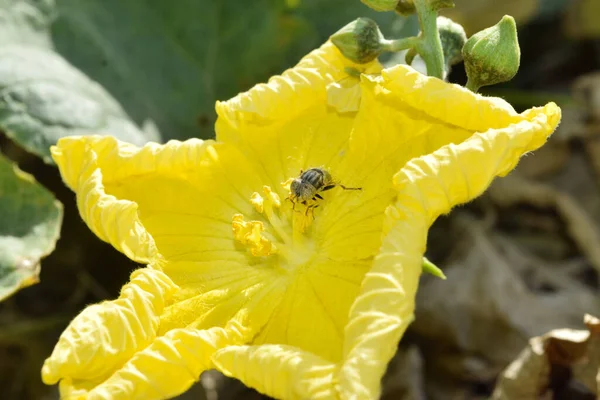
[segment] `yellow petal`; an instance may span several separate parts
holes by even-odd
[[[138,399],[142,400],[165,399],[173,397],[186,391],[199,377],[202,372],[213,367],[211,357],[217,349],[230,345],[239,344],[248,341],[251,336],[248,330],[234,322],[223,328],[214,327],[208,330],[179,329],[173,330],[164,336],[158,338],[147,347],[137,353],[108,378],[88,391],[78,386],[79,382],[66,379],[61,383],[61,394],[73,393],[84,394],[86,399],[93,400],[97,399],[126,400]]]
[[[306,112],[310,108],[316,106],[323,108],[326,104],[327,95],[326,90],[327,85],[352,77],[348,70],[370,73],[380,72],[381,67],[376,61],[366,64],[355,64],[344,57],[331,42],[327,42],[320,48],[313,51],[303,58],[295,67],[285,71],[282,75],[272,77],[268,83],[255,85],[252,89],[225,102],[217,102],[216,109],[220,119],[217,125],[217,141],[234,141],[245,139],[241,136],[253,135],[252,131],[245,130],[249,127],[275,124],[286,121]]]
[[[489,129],[482,133],[476,133],[463,142],[456,144],[450,143],[431,153],[412,160],[395,175],[393,181],[397,194],[396,201],[386,209],[383,233],[387,234],[372,267],[363,280],[361,291],[352,307],[345,333],[344,351],[345,357],[339,377],[341,397],[351,397],[378,398],[380,381],[402,335],[413,317],[415,295],[421,270],[420,264],[425,248],[427,232],[431,223],[441,214],[449,211],[453,206],[470,200],[480,195],[496,176],[503,176],[513,169],[522,155],[541,146],[556,127],[560,119],[560,111],[555,104],[551,103],[544,107],[530,110],[519,116],[520,121],[499,129]]]
[[[350,112],[357,112],[359,109],[362,96],[362,91],[360,86],[360,82],[359,78],[349,77],[338,82],[332,82],[327,87],[327,103],[341,113]]]
[[[325,262],[312,265],[304,271],[295,274],[292,281],[288,285],[280,303],[267,323],[253,342],[257,344],[279,343],[292,345],[315,354],[323,358],[333,362],[341,360],[344,329],[347,319],[348,311],[359,289],[361,279],[370,266],[369,262],[340,263]]]
[[[491,183],[496,176],[504,176],[514,168],[522,155],[540,147],[555,129],[560,119],[560,109],[552,102],[544,107],[529,109],[523,116],[523,120],[500,129],[490,129],[482,133],[477,133],[461,143],[447,145],[430,154],[413,159],[394,176],[394,186],[398,193],[398,200],[405,207],[424,209],[430,224],[441,214],[447,213],[453,206],[464,203],[480,195]]]
[[[360,292],[352,306],[348,323],[345,328],[344,358],[338,377],[340,398],[356,398],[375,399],[379,397],[380,383],[389,361],[395,353],[400,339],[413,318],[415,296],[421,271],[421,259],[424,252],[428,227],[423,216],[409,210],[405,213],[395,212],[395,219],[385,237],[379,253],[376,257],[372,267],[363,280]],[[400,202],[393,207],[402,207]]]
[[[242,318],[246,327],[254,332],[259,332],[270,319],[275,309],[280,303],[284,293],[287,288],[289,278],[283,275],[277,277],[267,271],[262,273],[249,276],[247,272],[239,269],[223,270],[220,277],[216,275],[216,268],[207,268],[206,284],[201,291],[183,290],[176,295],[176,300],[170,306],[166,307],[160,321],[159,333],[165,333],[174,328],[185,326],[189,326],[199,329],[206,329],[212,326],[221,326],[231,319],[236,318]],[[201,272],[192,269],[199,266],[193,263],[179,264],[172,267],[184,275],[186,271],[191,271],[190,275],[201,276]]]
[[[269,396],[282,399],[330,399],[335,398],[334,393],[333,376],[337,366],[311,353],[303,351],[295,347],[282,345],[262,345],[260,346],[231,346],[216,352],[213,357],[214,362],[221,372],[235,378]]]
[[[169,278],[161,272],[150,268],[135,270],[131,277],[131,282],[123,287],[119,299],[90,306],[75,318],[61,336],[51,356],[45,361],[42,371],[42,378],[45,383],[52,384],[63,378],[78,379],[98,379],[104,377],[127,360],[136,352],[145,347],[155,339],[159,321],[159,316],[177,288]]]
[[[154,239],[148,232],[141,220],[136,202],[117,196],[111,192],[114,186],[119,186],[133,176],[144,176],[148,174],[159,174],[170,168],[182,171],[189,170],[205,151],[210,143],[197,140],[188,141],[185,145],[174,141],[164,146],[151,143],[140,149],[132,145],[119,141],[111,137],[89,136],[87,137],[69,137],[60,139],[57,144],[51,148],[52,155],[67,185],[76,192],[79,212],[83,219],[97,236],[106,241],[135,261],[142,263],[148,263],[158,256]]]

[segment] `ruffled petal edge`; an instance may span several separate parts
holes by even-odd
[[[393,94],[394,99],[439,121],[473,131],[484,131],[491,128],[501,128],[528,118],[526,115],[518,114],[509,103],[498,97],[488,97],[473,92],[459,85],[446,82],[437,78],[424,75],[407,65],[399,65],[383,70],[380,77],[362,76],[363,81],[374,81],[379,83],[386,94]]]
[[[170,141],[164,145],[149,143],[141,148],[118,140],[110,136],[74,136],[60,139],[56,146],[52,146],[51,153],[66,184],[76,193],[78,209],[82,218],[93,232],[102,240],[108,242],[131,259],[139,263],[148,264],[160,258],[154,240],[139,218],[137,202],[119,199],[105,192],[105,183],[121,181],[136,175],[156,173],[167,173],[175,176],[179,173],[194,168],[206,151],[210,151],[212,142],[193,139],[184,142]]]

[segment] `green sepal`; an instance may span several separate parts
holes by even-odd
[[[434,276],[435,276],[444,280],[446,279],[446,277],[442,270],[430,261],[425,257],[423,257],[422,261],[422,265],[423,271],[427,272]]]

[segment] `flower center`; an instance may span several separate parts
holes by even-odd
[[[235,240],[243,244],[253,256],[260,257],[275,256],[279,258],[279,265],[285,268],[291,269],[308,263],[315,254],[315,243],[303,234],[312,222],[313,216],[309,211],[293,210],[291,220],[282,209],[281,197],[268,186],[263,186],[263,193],[254,192],[249,200],[259,214],[263,217],[264,221],[258,220],[248,220],[241,214],[234,214],[232,218],[232,227]]]

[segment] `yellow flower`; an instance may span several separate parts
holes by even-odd
[[[502,99],[483,97],[400,65],[384,70],[375,62],[365,66],[353,65],[329,43],[305,57],[296,67],[218,106],[217,141],[190,140],[138,148],[110,137],[73,137],[61,139],[51,151],[65,181],[76,193],[80,214],[95,234],[135,261],[149,266],[135,271],[118,299],[87,307],[68,327],[41,371],[45,383],[59,382],[62,395],[69,398],[112,399],[155,399],[171,397],[186,390],[205,369],[215,368],[275,398],[377,399],[381,376],[412,316],[428,228],[439,215],[481,194],[495,177],[511,172],[522,155],[541,146],[559,123],[560,109],[553,103],[518,114]],[[349,192],[339,187],[321,192],[315,209],[289,200],[289,186],[282,186],[312,166],[327,170],[335,183],[363,189]]]

